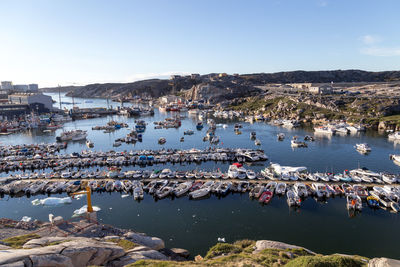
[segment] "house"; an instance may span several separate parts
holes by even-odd
[[[313,85],[309,87],[308,91],[311,93],[316,94],[331,94],[333,91],[333,87],[330,85],[326,84],[318,85],[314,85],[313,83]]]

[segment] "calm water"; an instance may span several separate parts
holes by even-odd
[[[350,217],[347,212],[344,198],[329,199],[326,203],[319,203],[312,199],[307,199],[299,210],[292,210],[287,207],[285,198],[274,198],[267,207],[249,199],[247,194],[231,194],[221,199],[214,196],[208,199],[199,201],[190,201],[186,198],[160,200],[156,202],[148,195],[139,203],[134,201],[132,197],[122,198],[119,193],[93,194],[93,203],[102,209],[97,215],[102,222],[122,227],[130,228],[165,239],[167,247],[182,247],[190,250],[193,255],[204,254],[210,246],[216,243],[218,237],[225,237],[228,243],[243,238],[276,240],[300,245],[321,253],[331,253],[338,252],[371,256],[384,256],[398,258],[398,241],[400,237],[399,215],[381,210],[372,210],[366,207],[356,217]],[[398,153],[399,148],[383,136],[373,133],[342,137],[334,136],[330,138],[319,137],[305,149],[291,149],[289,140],[295,135],[302,137],[313,132],[306,129],[291,130],[262,123],[249,124],[243,123],[242,135],[235,135],[232,122],[227,129],[218,128],[216,132],[222,142],[221,147],[236,147],[257,148],[249,137],[251,131],[256,131],[266,153],[271,158],[268,162],[251,166],[255,170],[260,170],[271,161],[284,165],[305,166],[312,171],[341,171],[364,166],[376,171],[399,172],[399,167],[389,160],[389,154]],[[116,149],[111,146],[115,139],[125,136],[129,129],[118,130],[113,133],[105,134],[101,131],[91,131],[92,126],[105,124],[112,119],[128,123],[130,127],[134,126],[134,119],[121,116],[76,121],[65,124],[64,130],[75,129],[88,130],[88,138],[95,143],[95,150],[105,150],[157,149],[161,147],[157,143],[158,137],[166,137],[167,143],[162,147],[185,149],[194,148],[205,148],[210,145],[201,141],[207,130],[206,126],[201,132],[195,129],[196,119],[189,117],[182,122],[182,128],[154,130],[153,121],[158,121],[172,115],[156,112],[155,116],[145,118],[149,124],[142,141],[135,144],[124,144]],[[70,205],[59,207],[46,207],[32,206],[30,201],[44,196],[13,198],[6,197],[0,200],[0,216],[21,219],[24,215],[47,221],[49,213],[69,218],[74,210],[85,204],[85,199],[76,200]],[[56,137],[62,130],[51,133],[32,132],[0,137],[1,144],[54,142]],[[227,170],[227,164],[209,162],[204,164],[167,165],[172,169],[218,169]],[[353,147],[357,142],[368,142],[372,148],[372,152],[367,156],[357,153]],[[74,99],[81,106],[107,106],[107,100],[95,99],[90,104],[84,99]],[[69,143],[66,153],[87,149],[84,143]],[[185,142],[181,143],[179,139],[187,128],[195,130],[195,134],[191,136],[185,136]],[[282,143],[275,140],[278,132],[286,133],[286,138]],[[166,167],[160,165],[147,168],[156,169]],[[70,98],[63,97],[62,101],[73,102]],[[120,105],[109,101],[110,106]],[[125,167],[125,169],[134,169],[139,167]],[[57,100],[59,94],[53,94]]]

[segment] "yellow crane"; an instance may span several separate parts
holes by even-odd
[[[93,212],[93,209],[91,201],[91,190],[90,186],[86,186],[86,190],[84,191],[82,191],[74,193],[71,194],[73,198],[76,195],[81,195],[86,194],[87,196],[87,212],[89,213]]]

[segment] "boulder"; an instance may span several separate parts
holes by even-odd
[[[0,244],[0,250],[5,250],[10,249],[12,248],[6,245]]]
[[[62,252],[62,256],[63,255],[71,259],[73,266],[78,267],[82,267],[87,266],[87,264],[94,255],[96,254],[97,250],[96,248],[92,247],[85,246],[81,246],[77,244],[76,246],[69,246],[65,248]]]
[[[85,238],[80,238],[73,241],[62,243],[66,247],[61,254],[70,258],[74,266],[86,266],[90,262],[92,262],[92,265],[100,265],[108,261],[110,261],[122,256],[125,254],[124,250],[120,247],[112,243],[106,242],[101,242],[95,241],[91,239]],[[100,254],[101,256],[97,258]]]
[[[125,251],[120,247],[112,243],[97,241],[93,239],[80,237],[67,237],[61,239],[66,241],[57,245],[41,247],[37,247],[29,249],[13,249],[0,251],[0,266],[11,264],[20,264],[17,262],[24,261],[28,262],[23,266],[28,266],[31,261],[35,264],[32,266],[73,266],[104,265],[113,260],[125,255]],[[31,243],[31,245],[45,243],[50,241],[54,243],[54,240],[61,241],[59,239],[51,238],[44,238]],[[67,239],[73,239],[68,241]]]
[[[171,248],[171,251],[176,254],[180,256],[180,257],[187,258],[191,255],[190,254],[188,250],[180,248]]]
[[[58,254],[49,254],[47,255],[34,255],[30,256],[33,266],[48,267],[74,267],[72,260],[68,257]]]
[[[265,249],[278,249],[282,250],[289,249],[303,249],[307,251],[307,252],[311,254],[315,254],[315,253],[305,248],[298,246],[288,244],[276,241],[264,240],[258,240],[255,245],[255,249],[253,252],[253,254],[257,253]]]
[[[71,238],[61,237],[41,237],[43,238],[34,239],[30,240],[23,245],[24,250],[25,249],[28,249],[46,246],[47,245],[51,243],[64,241],[67,240],[71,240]]]
[[[19,261],[17,262],[6,264],[0,266],[4,267],[25,267],[24,261]]]
[[[112,267],[121,267],[130,264],[134,263],[139,260],[151,259],[156,260],[168,260],[168,258],[163,254],[155,250],[146,250],[142,251],[137,251],[129,252],[124,256],[117,259],[109,263],[107,266]]]
[[[164,248],[165,246],[164,242],[162,239],[155,237],[150,237],[143,234],[131,232],[129,232],[124,235],[124,236],[131,241],[135,243],[143,245],[148,247],[154,250],[159,250]]]
[[[400,266],[400,260],[391,259],[387,258],[374,258],[370,260],[368,264],[368,267],[396,267]]]

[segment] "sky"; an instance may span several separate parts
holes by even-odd
[[[126,82],[157,77],[165,78],[172,74],[209,73],[250,73],[307,70],[360,69],[373,71],[400,70],[400,0],[161,0],[0,0],[0,80],[11,80],[14,84],[29,83],[39,83],[39,87],[62,85],[79,85],[98,82]]]

